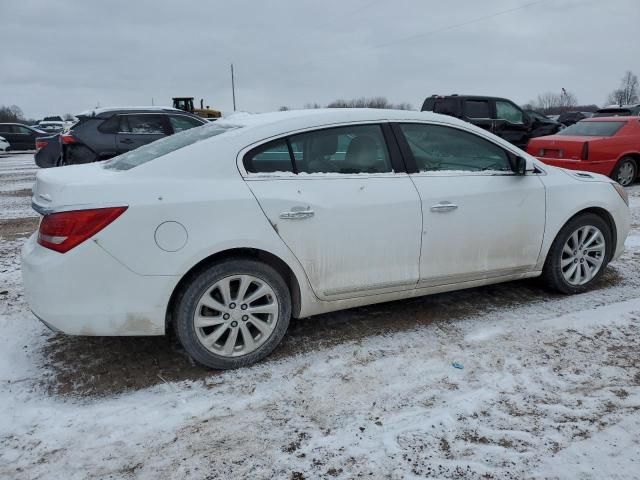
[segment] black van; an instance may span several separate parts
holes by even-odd
[[[556,131],[549,132],[548,124],[542,129],[539,120],[523,111],[518,105],[508,99],[496,97],[461,95],[454,94],[445,96],[439,95],[432,95],[424,101],[421,111],[430,111],[459,118],[485,129],[501,137],[519,147],[525,149],[529,139],[534,137],[553,134],[561,128],[559,123]]]

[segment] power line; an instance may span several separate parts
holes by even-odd
[[[501,11],[464,22],[447,26],[431,31],[420,34],[416,34],[387,42],[373,46],[372,48],[378,48],[402,42],[413,40],[430,36],[434,34],[475,23],[495,17],[533,6],[534,5],[550,1],[548,0],[538,0],[536,1],[530,2],[517,7]]]

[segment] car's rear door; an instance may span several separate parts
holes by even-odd
[[[118,153],[122,153],[152,142],[170,134],[171,130],[167,117],[163,114],[153,114],[131,114],[121,115],[120,127],[116,137],[116,149]]]
[[[517,175],[512,172],[509,155],[502,147],[478,135],[456,127],[421,123],[393,124],[409,166],[414,172],[410,174],[422,198],[423,223],[420,278],[420,287],[428,287],[522,274],[532,271],[538,260],[545,226],[545,187],[537,174]]]
[[[241,168],[248,184],[277,233],[301,263],[317,296],[326,300],[342,299],[411,289],[415,287],[419,276],[420,235],[422,223],[420,202],[416,189],[403,167],[395,144],[387,145],[391,131],[378,124],[363,124],[315,130],[272,141],[242,153],[244,161]]]

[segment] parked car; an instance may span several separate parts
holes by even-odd
[[[616,105],[613,105],[597,110],[594,116],[597,117],[625,116],[640,116],[640,104],[631,104],[629,105],[624,105],[620,106]]]
[[[471,96],[454,94],[445,96],[433,95],[425,100],[421,110],[433,112],[452,116],[466,121],[491,132],[501,137],[520,148],[525,148],[529,139],[536,135],[536,131],[541,126],[538,120],[530,117],[517,105],[509,99],[485,96]]]
[[[23,285],[32,312],[51,328],[73,335],[162,335],[172,327],[191,357],[212,368],[237,368],[262,359],[279,344],[292,317],[305,317],[347,308],[541,275],[550,287],[567,294],[583,292],[599,279],[608,263],[622,254],[630,223],[627,193],[620,185],[600,175],[571,173],[544,164],[495,135],[453,117],[421,112],[365,109],[324,109],[237,116],[168,137],[105,162],[39,171],[34,185],[33,206],[43,216],[38,230],[22,249]]]
[[[558,122],[566,126],[570,126],[584,119],[592,117],[593,113],[589,112],[574,111],[564,112],[558,116]]]
[[[35,147],[35,143],[37,138],[48,135],[47,133],[31,127],[17,123],[0,123],[0,135],[5,138],[5,140],[9,142],[11,150],[33,150]]]
[[[623,186],[627,186],[634,182],[638,175],[638,169],[640,165],[640,119],[636,117],[596,117],[583,120],[559,132],[555,135],[533,139],[529,143],[527,151],[547,164],[575,170],[589,171],[609,176]]]
[[[9,144],[7,140],[3,137],[0,136],[0,151],[5,152],[9,149]]]
[[[532,129],[531,136],[532,138],[554,134],[565,127],[561,123],[533,110],[523,110],[532,121]]]
[[[105,108],[88,111],[77,115],[78,120],[67,132],[38,140],[35,161],[37,165],[44,168],[65,165],[88,163],[108,159],[164,137],[168,135],[208,123],[205,119],[176,109],[165,107],[131,107],[127,108]]]
[[[65,124],[64,122],[52,121],[43,121],[38,124],[38,129],[50,134],[55,133],[59,133],[63,131]]]

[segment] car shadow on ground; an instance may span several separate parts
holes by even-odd
[[[455,322],[472,315],[481,317],[492,312],[529,303],[547,302],[562,295],[551,293],[536,279],[532,279],[357,308],[304,319],[293,320],[281,345],[264,361],[269,362],[347,342],[357,342],[366,337],[408,330],[435,322],[443,330],[455,333]],[[80,396],[103,396],[149,387],[164,382],[204,379],[221,373],[196,365],[184,351],[172,334],[162,337],[75,337],[58,334],[52,336],[42,349],[51,374],[44,381],[49,394]],[[596,289],[606,288],[619,282],[620,274],[610,267]]]

